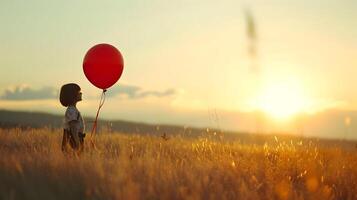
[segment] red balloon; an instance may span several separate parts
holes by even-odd
[[[98,44],[89,49],[84,58],[83,63],[83,67],[84,73],[88,80],[95,86],[101,89],[106,89],[110,87],[116,83],[122,75],[123,69],[124,64],[122,55],[121,55],[120,51],[113,46],[109,44]]]

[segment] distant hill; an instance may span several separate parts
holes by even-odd
[[[196,128],[190,128],[181,126],[169,125],[149,124],[133,122],[126,121],[120,120],[104,120],[98,119],[98,127],[97,131],[110,132],[134,133],[141,134],[161,134],[165,133],[170,134],[186,134],[184,133],[198,134],[206,131],[207,130]],[[55,129],[62,128],[63,122],[63,116],[56,115],[47,113],[35,112],[14,111],[4,110],[0,110],[0,128],[12,128],[16,127],[25,128],[40,128],[44,127],[51,128]],[[86,131],[90,133],[94,118],[85,118],[86,126]]]
[[[267,136],[253,134],[233,132],[224,132],[224,136],[225,137],[221,137],[223,134],[221,131],[213,129],[207,129],[174,125],[150,124],[120,120],[105,120],[99,119],[98,124],[97,133],[106,133],[117,132],[129,134],[155,135],[160,136],[165,133],[169,136],[180,135],[184,137],[195,138],[201,137],[214,139],[215,140],[227,140],[238,139],[245,143],[265,143]],[[63,116],[40,112],[11,111],[7,110],[0,110],[0,128],[40,128],[61,129],[63,126]],[[84,118],[86,126],[86,132],[90,134],[94,119],[95,118]]]
[[[224,134],[219,130],[213,129],[199,128],[174,125],[150,124],[126,121],[122,120],[105,120],[99,119],[97,133],[99,134],[102,132],[106,133],[119,132],[129,134],[143,134],[162,136],[165,132],[168,136],[179,135],[186,137],[195,138],[202,136],[205,138],[209,138],[217,140],[228,140],[237,139],[244,143],[259,143],[261,144],[271,139],[271,135],[249,134],[250,133],[232,132],[224,131]],[[13,111],[5,110],[0,110],[0,128],[13,128],[17,127],[22,128],[42,128],[44,127],[54,129],[61,129],[63,126],[63,116],[46,113],[36,112]],[[86,126],[86,132],[89,133],[92,127],[94,119],[92,118],[85,118]]]
[[[99,134],[103,132],[108,133],[115,132],[119,132],[127,134],[139,134],[159,136],[163,135],[165,132],[169,137],[179,135],[186,138],[198,138],[209,139],[232,142],[235,141],[244,144],[266,144],[266,143],[274,145],[278,144],[277,141],[281,142],[284,141],[288,143],[293,139],[296,141],[315,141],[324,146],[341,146],[355,149],[356,145],[356,141],[350,141],[335,139],[309,138],[302,137],[280,133],[260,134],[237,132],[230,132],[224,131],[223,133],[218,130],[179,126],[175,125],[145,124],[145,123],[132,122],[121,120],[99,120],[97,132]],[[0,110],[0,128],[6,129],[9,128],[40,128],[61,129],[63,124],[63,116],[46,113],[36,112],[13,111],[5,110]],[[92,124],[94,120],[93,118],[85,118],[86,126],[87,126],[86,131],[88,134],[91,130]]]

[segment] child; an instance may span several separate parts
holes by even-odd
[[[78,84],[73,83],[69,83],[62,86],[60,92],[60,101],[63,106],[67,107],[65,114],[64,123],[64,131],[62,143],[62,152],[68,152],[69,145],[75,152],[83,151],[85,134],[84,133],[84,122],[82,117],[76,106],[77,102],[82,101],[82,96],[81,89]]]

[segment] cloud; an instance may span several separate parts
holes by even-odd
[[[59,92],[57,88],[49,86],[44,87],[36,89],[28,85],[17,85],[19,86],[11,87],[7,88],[0,97],[0,99],[5,100],[15,100],[19,101],[26,100],[35,100],[54,99],[58,99]],[[107,93],[107,97],[125,96],[129,99],[140,99],[151,96],[156,97],[164,97],[174,95],[178,92],[174,89],[168,89],[164,91],[158,91],[152,90],[144,91],[141,87],[130,85],[120,85],[119,87],[115,87],[110,89]]]
[[[167,89],[167,90],[162,92],[156,91],[148,91],[142,92],[138,94],[138,97],[144,97],[149,96],[162,97],[174,95],[177,92],[173,89]]]
[[[164,91],[156,91],[150,90],[146,91],[141,88],[137,86],[127,85],[122,85],[118,87],[112,89],[107,93],[108,97],[111,97],[125,95],[130,99],[137,99],[144,98],[150,96],[159,97],[163,97],[170,96],[176,94],[176,90],[172,89],[168,89]]]
[[[13,88],[9,88],[5,89],[4,93],[0,96],[1,99],[8,100],[34,100],[49,99],[53,99],[58,97],[58,91],[56,88],[52,87],[43,87],[39,89],[34,89],[27,85],[21,85]]]

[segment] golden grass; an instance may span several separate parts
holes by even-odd
[[[177,137],[172,137],[167,141],[157,136],[147,136],[116,134],[103,134],[97,137],[98,152],[88,150],[79,157],[67,157],[62,154],[60,147],[62,132],[58,130],[51,131],[47,129],[29,130],[12,129],[10,130],[0,130],[0,199],[133,199],[312,199],[357,199],[357,150],[332,147],[323,147],[313,142],[300,141],[280,142],[268,145],[242,144],[238,142],[216,142],[206,139],[192,139]]]

